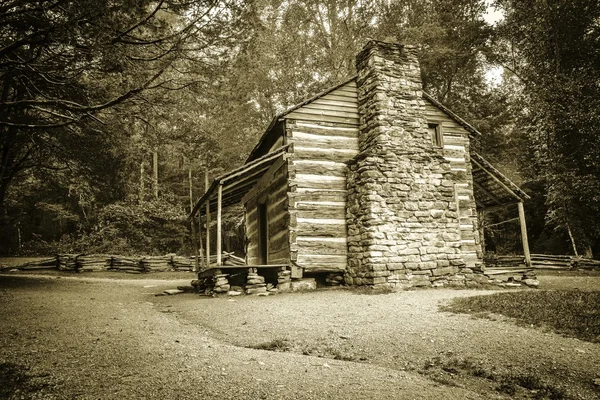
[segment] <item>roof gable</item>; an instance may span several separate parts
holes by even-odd
[[[357,98],[356,75],[347,80],[320,93],[294,106],[275,116],[267,129],[248,157],[247,162],[257,158],[269,151],[265,146],[271,136],[275,134],[274,129],[278,122],[284,119],[300,119],[312,121],[340,123],[357,126],[359,125],[358,102]],[[428,101],[475,137],[482,134],[470,124],[427,93],[423,91],[423,98]]]
[[[319,121],[323,121],[323,116],[328,116],[336,122],[358,125],[358,116],[356,86],[355,77],[349,79],[287,109],[274,117],[269,126],[259,140],[257,144],[251,152],[246,162],[249,162],[270,151],[265,148],[268,142],[273,142],[272,136],[277,134],[274,129],[281,120],[297,118]],[[323,112],[323,106],[331,111]]]

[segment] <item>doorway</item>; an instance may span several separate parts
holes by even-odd
[[[267,208],[266,203],[260,203],[257,207],[257,213],[258,245],[258,249],[259,265],[266,265],[268,262],[268,231]]]

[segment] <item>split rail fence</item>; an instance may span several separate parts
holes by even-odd
[[[54,269],[64,271],[83,272],[106,271],[119,271],[131,273],[139,273],[177,271],[193,271],[195,266],[195,258],[175,255],[155,256],[126,256],[110,255],[62,254],[57,256],[16,266],[0,266],[0,271],[13,270],[35,270]],[[536,269],[562,270],[579,269],[589,269],[600,270],[600,261],[576,256],[531,254],[531,268]],[[526,268],[525,256],[496,256],[484,259],[486,268],[510,269],[515,268]],[[221,266],[242,266],[246,264],[244,259],[236,256],[232,253],[222,252],[221,257]],[[218,261],[217,255],[210,255],[210,266],[216,266]],[[199,264],[202,270],[202,263]]]
[[[531,268],[538,269],[559,270],[582,269],[600,269],[600,261],[578,256],[564,255],[555,255],[531,254]],[[497,268],[524,267],[526,264],[525,256],[498,256],[483,259],[487,268]]]
[[[189,257],[172,255],[158,256],[126,256],[94,254],[90,255],[82,254],[62,254],[50,258],[26,263],[21,265],[8,267],[0,266],[0,271],[16,269],[25,271],[30,270],[54,270],[81,272],[118,271],[133,273],[164,272],[171,271],[193,271],[196,263],[195,257]],[[223,265],[230,266],[245,265],[244,259],[236,256],[232,253],[225,253],[221,255]],[[217,255],[210,257],[210,264],[217,264]]]

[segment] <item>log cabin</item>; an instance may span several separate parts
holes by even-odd
[[[356,57],[357,75],[277,115],[253,149],[244,165],[215,179],[193,209],[190,217],[208,219],[217,214],[217,267],[221,266],[220,220],[223,207],[242,202],[245,210],[246,260],[247,266],[288,268],[294,278],[318,274],[340,274],[348,285],[441,286],[451,281],[475,279],[482,270],[482,244],[478,216],[487,209],[518,204],[525,257],[529,259],[523,203],[528,197],[520,188],[473,150],[472,142],[480,133],[471,125],[423,91],[416,47],[370,40]],[[211,249],[207,233],[205,250]]]

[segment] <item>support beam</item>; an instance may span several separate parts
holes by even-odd
[[[531,256],[529,248],[527,230],[524,210],[523,201],[518,203],[519,220],[520,222],[521,236],[525,260],[527,267],[531,267]]]
[[[222,222],[222,195],[223,187],[220,182],[218,187],[217,202],[217,231],[216,236],[217,244],[216,242],[217,260],[217,265],[219,268],[222,264],[222,226],[221,228]]]

